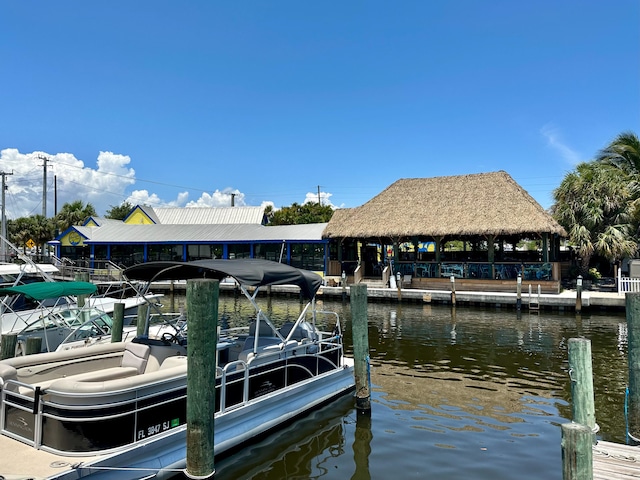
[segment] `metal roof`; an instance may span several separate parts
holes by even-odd
[[[250,224],[200,225],[171,225],[157,224],[147,225],[117,224],[109,222],[100,227],[72,227],[87,238],[84,243],[90,244],[101,243],[173,243],[182,242],[189,243],[214,242],[218,243],[239,242],[280,242],[284,241],[303,242],[323,242],[322,235],[327,223],[277,226],[269,226]]]
[[[148,208],[144,211],[150,214],[149,210],[153,210],[157,219],[157,223],[168,225],[181,225],[196,224],[200,225],[211,224],[227,225],[228,224],[255,224],[259,225],[263,223],[264,215],[264,206],[239,206],[237,207],[223,207],[201,208],[197,207],[183,208],[170,208],[166,207],[158,208]]]

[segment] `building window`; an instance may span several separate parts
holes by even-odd
[[[250,258],[251,249],[249,244],[233,244],[228,246],[228,253],[229,259],[242,258]]]
[[[283,262],[286,262],[286,247],[284,243],[270,243],[268,244],[254,244],[254,258],[259,258],[273,261],[278,262],[282,259]]]
[[[187,245],[187,261],[222,258],[222,245],[217,245],[204,244],[202,245]]]
[[[112,245],[111,250],[111,261],[118,265],[126,267],[131,266],[138,263],[142,263],[144,260],[144,247],[141,245]]]
[[[312,243],[314,244],[291,244],[291,259],[290,264],[295,267],[315,271],[324,271],[324,244]]]
[[[147,261],[182,261],[183,257],[183,245],[173,244],[175,245],[148,245],[147,252]]]

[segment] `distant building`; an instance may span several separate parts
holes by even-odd
[[[213,258],[237,258],[252,257],[284,262],[302,268],[324,273],[326,269],[325,262],[328,240],[322,239],[322,232],[327,224],[279,226],[266,226],[264,207],[168,208],[155,208],[144,206],[135,206],[123,221],[91,216],[82,226],[72,226],[50,243],[55,246],[57,257],[70,260],[77,264],[95,268],[109,262],[125,267],[137,263],[156,260],[171,260],[186,261]]]

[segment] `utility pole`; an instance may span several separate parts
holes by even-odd
[[[318,203],[321,207],[321,199],[320,190],[320,186],[319,184],[317,188],[318,194]]]
[[[49,161],[48,157],[42,155],[38,155],[37,159],[43,160],[43,168],[44,166],[43,175],[43,190],[42,211],[43,218],[47,218],[47,161]]]
[[[235,205],[235,199],[236,193],[231,193],[231,207],[234,207]]]
[[[2,207],[1,217],[2,227],[2,236],[3,238],[0,242],[0,257],[2,262],[6,262],[6,245],[5,241],[7,238],[7,228],[5,202],[5,192],[7,188],[5,181],[5,177],[8,175],[13,175],[13,172],[7,173],[3,171],[0,174],[2,177],[2,191],[1,195]]]

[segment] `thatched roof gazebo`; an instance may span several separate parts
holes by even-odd
[[[400,179],[363,205],[355,208],[337,210],[323,232],[323,237],[343,242],[350,239],[396,245],[405,242],[435,241],[436,245],[434,261],[440,262],[441,246],[444,241],[458,240],[475,244],[482,243],[486,262],[494,263],[494,242],[506,242],[514,247],[518,241],[526,239],[542,240],[541,261],[555,260],[559,246],[559,239],[567,235],[564,229],[521,187],[504,171],[487,173],[427,178]]]

